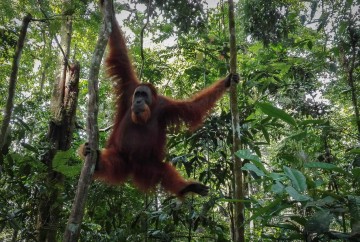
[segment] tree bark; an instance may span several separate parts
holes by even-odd
[[[75,116],[79,91],[80,66],[78,62],[70,65],[65,75],[66,75],[64,94],[64,99],[60,106],[62,115],[62,119],[59,125],[52,121],[50,123],[48,137],[50,141],[51,147],[46,154],[43,163],[47,165],[48,171],[46,181],[47,186],[49,189],[41,201],[39,206],[38,229],[38,241],[57,241],[56,236],[58,231],[61,208],[62,208],[62,203],[59,198],[62,192],[64,178],[62,174],[53,170],[52,162],[57,150],[62,150],[64,151],[69,149],[71,145],[73,132],[75,125]]]
[[[111,30],[111,19],[112,7],[111,0],[105,0],[103,8],[103,23],[100,30],[96,47],[92,59],[88,82],[89,88],[88,115],[87,122],[88,128],[87,130],[89,139],[89,145],[92,151],[86,158],[85,163],[82,169],[78,184],[76,193],[72,208],[64,234],[63,241],[78,241],[80,235],[82,219],[83,220],[85,204],[96,163],[98,146],[98,126],[97,122],[98,108],[98,76],[101,62]]]
[[[60,33],[61,38],[61,42],[59,44],[60,51],[58,60],[59,66],[57,77],[57,81],[54,84],[51,103],[52,121],[56,124],[61,124],[63,119],[63,110],[66,80],[67,70],[69,64],[70,48],[71,44],[72,26],[72,20],[71,16],[65,16],[62,22]],[[64,0],[63,2],[66,6],[68,0]]]
[[[244,190],[242,169],[242,163],[241,159],[236,156],[235,152],[239,150],[241,145],[240,142],[240,126],[238,106],[237,95],[237,86],[232,83],[230,87],[230,105],[232,116],[233,144],[232,152],[232,156],[234,161],[233,171],[234,177],[234,193],[233,195],[235,200],[239,200],[234,205],[234,241],[239,242],[245,241],[244,232],[244,223],[245,219],[244,212],[244,204],[240,200],[244,200]],[[237,54],[236,41],[235,30],[234,7],[233,0],[228,0],[229,10],[229,21],[230,43],[230,73],[237,73]]]
[[[360,198],[356,196],[348,196],[349,204],[349,211],[351,211],[350,216],[351,235],[355,237],[353,238],[356,238],[356,236],[360,236],[360,205],[359,207],[360,202]]]
[[[355,121],[357,129],[357,139],[360,144],[360,113],[358,104],[358,100],[357,89],[355,83],[354,77],[355,63],[357,57],[356,48],[356,42],[351,43],[351,56],[349,62],[350,62],[347,67],[348,83],[351,90],[351,98],[354,110],[355,116]]]
[[[9,82],[8,96],[4,112],[4,116],[1,127],[0,134],[0,151],[1,151],[7,139],[10,121],[12,113],[15,92],[18,72],[20,60],[24,45],[28,27],[30,22],[32,18],[31,14],[27,14],[23,19],[21,28],[12,64],[12,69],[10,77]],[[2,164],[2,154],[0,154],[0,169]]]
[[[53,169],[53,160],[58,150],[66,151],[71,147],[72,137],[75,124],[75,116],[79,91],[79,85],[80,67],[79,63],[70,64],[69,60],[72,32],[72,21],[71,16],[64,15],[60,33],[61,41],[58,46],[60,50],[58,61],[58,73],[53,86],[53,91],[51,101],[51,119],[49,123],[49,128],[47,136],[50,144],[51,145],[41,161],[47,166],[46,186],[48,189],[41,199],[39,206],[37,226],[38,234],[37,241],[57,241],[57,234],[59,225],[60,215],[62,207],[62,201],[60,197],[63,190],[64,176]],[[62,1],[66,6],[68,0]]]

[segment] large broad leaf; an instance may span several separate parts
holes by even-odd
[[[351,171],[354,177],[354,179],[359,180],[360,180],[360,168],[358,167],[353,169],[351,170],[353,171]]]
[[[358,148],[354,149],[353,149],[348,152],[351,154],[360,154],[360,149]]]
[[[300,171],[284,166],[284,170],[285,174],[289,177],[292,182],[293,187],[298,191],[300,192],[304,192],[307,188],[306,178],[305,177]]]
[[[256,166],[258,168],[263,172],[266,174],[268,174],[268,172],[262,163],[260,159],[257,155],[252,154],[252,152],[250,150],[246,149],[242,150],[240,150],[236,152],[235,153],[236,156],[242,159],[244,159],[252,161]]]
[[[351,220],[352,226],[352,233],[356,233],[360,234],[360,196],[355,196],[351,195],[349,196],[348,197],[348,205],[350,213]]]
[[[279,173],[273,172],[269,174],[269,178],[270,177],[275,181],[282,181],[286,179],[287,179],[286,175],[282,173]]]
[[[328,232],[330,224],[333,218],[333,215],[327,210],[323,210],[316,213],[310,218],[305,226],[305,231],[309,233],[321,233]]]
[[[284,191],[285,186],[278,181],[276,181],[275,184],[272,185],[271,190],[273,192],[277,194],[282,194]]]
[[[305,225],[307,221],[305,218],[299,215],[292,215],[294,216],[290,216],[289,218],[299,224],[303,226],[305,226]]]
[[[260,102],[256,104],[262,111],[263,112],[268,115],[275,118],[278,118],[291,125],[292,126],[297,126],[295,119],[284,111],[276,107],[275,107],[268,103],[264,103]]]
[[[81,172],[82,162],[80,162],[78,158],[73,154],[77,153],[73,150],[71,149],[67,151],[57,151],[57,152],[53,160],[53,169],[63,174],[68,177],[73,177],[77,175]]]
[[[243,149],[245,150],[240,150],[236,152],[235,151],[235,155],[242,159],[246,159],[247,160],[261,162],[259,157],[256,155],[252,154],[251,150],[247,149]]]
[[[273,199],[270,203],[263,207],[258,207],[255,209],[254,210],[253,216],[252,216],[247,220],[249,221],[254,220],[259,217],[267,218],[268,217],[272,217],[274,213],[275,214],[276,214],[287,208],[291,207],[292,206],[288,203],[283,203],[283,198],[284,197],[280,196],[274,200]]]
[[[257,176],[265,176],[265,173],[256,166],[255,165],[250,163],[246,163],[242,168],[242,170],[252,171],[255,172]]]
[[[337,200],[333,197],[331,196],[327,196],[323,198],[315,201],[308,202],[306,205],[306,207],[331,207]]]
[[[296,201],[300,202],[307,201],[311,200],[311,197],[304,195],[301,194],[294,188],[290,186],[289,186],[285,188],[285,191]]]

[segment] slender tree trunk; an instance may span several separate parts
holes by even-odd
[[[356,31],[353,29],[352,24],[349,24],[350,30],[349,29],[350,44],[350,49],[348,53],[344,47],[340,45],[340,62],[342,66],[346,72],[347,84],[349,85],[351,94],[351,99],[354,110],[355,116],[355,123],[357,130],[357,139],[360,143],[360,112],[358,102],[358,94],[356,82],[356,78],[354,78],[354,71],[358,68],[357,61],[358,55],[357,53],[358,39],[355,35]]]
[[[42,97],[45,83],[47,76],[48,70],[50,66],[51,62],[49,61],[48,60],[41,68],[40,89],[37,96]],[[44,29],[42,32],[42,36],[44,44],[44,47],[42,51],[42,56],[46,56],[46,52],[52,52],[52,40],[48,41],[47,40],[47,33]]]
[[[9,82],[8,96],[5,109],[4,110],[4,115],[0,131],[0,151],[2,150],[5,143],[6,143],[9,132],[9,126],[13,108],[13,103],[15,92],[18,72],[20,60],[24,45],[28,27],[32,17],[29,13],[23,18],[21,30],[19,36],[12,64],[12,69],[10,77]],[[1,173],[2,157],[2,152],[0,152],[0,171]]]
[[[111,19],[112,7],[111,0],[105,0],[103,9],[104,13],[103,23],[100,30],[96,47],[93,54],[89,76],[89,90],[88,113],[87,123],[88,127],[87,131],[89,139],[89,145],[92,151],[86,158],[85,163],[82,169],[78,184],[76,193],[72,208],[64,234],[63,241],[78,241],[80,235],[82,219],[83,220],[85,204],[92,178],[97,157],[98,141],[99,140],[98,133],[97,117],[98,113],[98,76],[101,62],[111,30]]]
[[[351,56],[352,54],[348,69],[348,83],[351,90],[351,97],[354,110],[355,114],[355,119],[357,130],[357,139],[360,144],[360,114],[359,110],[358,101],[357,89],[355,84],[354,75],[355,65],[355,61],[357,57],[355,43],[352,47]]]
[[[242,163],[241,159],[236,156],[234,153],[240,149],[240,126],[238,106],[237,95],[237,86],[232,83],[230,87],[230,101],[232,117],[233,143],[232,155],[234,160],[233,175],[234,173],[234,199],[239,200],[244,200],[244,190],[242,169]],[[228,0],[229,8],[229,20],[230,42],[230,73],[237,73],[237,53],[235,31],[234,7],[233,0]],[[244,223],[245,219],[244,212],[244,206],[243,202],[236,202],[234,205],[234,241],[239,242],[245,241],[244,230]]]

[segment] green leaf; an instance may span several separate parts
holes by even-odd
[[[266,174],[268,174],[268,172],[267,170],[262,163],[260,159],[257,155],[252,154],[252,152],[248,149],[243,149],[245,150],[240,150],[236,152],[235,151],[235,155],[242,159],[250,160],[251,161],[262,171]]]
[[[253,216],[248,219],[248,221],[254,220],[255,219],[259,217],[263,217],[270,216],[273,214],[279,213],[281,211],[289,207],[291,207],[291,205],[287,203],[282,203],[283,201],[283,197],[279,196],[281,197],[279,197],[272,201],[267,205],[263,207],[259,207],[254,211]]]
[[[295,169],[294,169],[284,166],[284,170],[285,174],[289,177],[292,182],[293,187],[298,191],[300,192],[304,192],[307,188],[306,179],[304,175],[299,171]]]
[[[279,182],[277,181],[276,180],[275,184],[272,185],[271,190],[273,192],[277,194],[282,194],[284,191],[285,186]]]
[[[17,117],[15,118],[26,130],[31,131],[32,130],[23,120]]]
[[[296,201],[302,202],[304,201],[308,201],[312,199],[308,196],[300,194],[294,187],[289,186],[285,188],[285,191]]]
[[[311,11],[310,16],[311,20],[313,19],[317,10],[318,1],[312,1],[311,4]]]
[[[351,170],[353,171],[351,171],[354,177],[354,179],[359,181],[360,179],[360,168],[358,167],[353,169]]]
[[[353,0],[346,0],[346,3],[345,8],[346,8],[350,9],[353,3]],[[356,3],[359,4],[359,2]]]
[[[335,171],[349,176],[351,175],[343,169],[335,165],[330,163],[318,162],[308,162],[310,163],[305,163],[304,167],[309,168],[318,168],[322,169]]]
[[[220,198],[218,201],[223,202],[231,202],[235,203],[237,202],[246,203],[250,203],[253,201],[249,200],[235,199]]]
[[[57,152],[53,160],[53,169],[63,174],[68,177],[73,177],[79,174],[81,170],[82,164],[75,156],[76,152],[72,149],[71,149],[67,151],[57,151]]]
[[[257,155],[253,155],[251,151],[252,150],[246,149],[242,150],[240,150],[236,152],[235,151],[235,155],[242,159],[246,159],[247,160],[261,162],[260,159]]]
[[[304,126],[311,124],[316,125],[314,124],[318,125],[322,125],[325,124],[325,121],[323,120],[304,120],[300,122],[299,121],[299,125]]]
[[[310,39],[307,43],[307,45],[309,49],[310,50],[311,50],[313,46],[313,43]]]
[[[262,171],[257,167],[253,164],[249,163],[246,163],[242,168],[242,170],[252,171],[256,173],[256,175],[261,176],[265,176],[265,173]]]
[[[300,229],[296,226],[292,224],[280,223],[276,223],[278,224],[270,224],[265,226],[271,227],[285,229],[292,230],[300,232]]]
[[[318,168],[332,170],[336,168],[337,168],[337,166],[333,164],[329,163],[319,162],[308,162],[310,163],[306,163],[305,162],[304,167],[309,168]]]
[[[261,127],[261,130],[267,143],[270,144],[270,137],[268,131],[265,129],[267,128]]]
[[[303,226],[305,226],[305,225],[307,221],[304,217],[296,215],[292,216],[290,216],[290,219]]]
[[[332,63],[329,64],[329,70],[334,73],[337,72],[338,68],[336,64],[332,62]]]
[[[329,227],[331,222],[333,218],[333,215],[327,210],[323,210],[316,213],[309,219],[307,224],[305,226],[305,231],[311,233],[323,233],[329,231]]]
[[[360,154],[360,149],[358,148],[354,149],[353,149],[348,152],[348,153],[353,154]]]
[[[323,198],[315,201],[308,202],[306,205],[306,207],[327,207],[331,206],[335,201],[336,203],[336,199],[331,196],[327,196]]]
[[[261,102],[257,103],[257,106],[260,107],[261,111],[270,116],[276,118],[278,118],[291,125],[292,126],[296,127],[297,125],[295,119],[284,111],[276,107],[275,107],[268,103],[264,103]]]
[[[285,174],[281,173],[277,173],[273,172],[268,175],[275,181],[280,181],[286,179],[286,178]]]
[[[295,141],[299,141],[303,139],[307,136],[307,132],[306,131],[302,131],[304,132],[297,133],[288,137],[288,139],[295,140]]]
[[[286,74],[289,70],[291,67],[292,66],[288,64],[290,63],[280,62],[276,62],[278,63],[274,63],[270,65],[275,69],[276,69],[280,70],[282,73]]]
[[[38,149],[33,146],[30,145],[26,143],[21,143],[22,146],[28,150],[33,152],[37,154],[38,153]]]
[[[354,225],[351,232],[360,233],[360,196],[350,195],[348,197],[348,206],[350,214],[350,217],[352,222],[355,226]]]

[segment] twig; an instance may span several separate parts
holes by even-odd
[[[70,67],[69,63],[68,58],[65,53],[63,49],[56,36],[55,34],[54,37],[54,38],[63,56],[64,60],[65,64],[66,62],[67,68],[71,68]],[[47,14],[41,7],[42,1],[40,0],[38,0],[38,2],[40,6],[40,10],[45,17],[45,19],[51,20],[49,19],[51,19]]]
[[[140,36],[141,52],[141,57],[142,63],[140,72],[140,76],[139,79],[142,80],[144,65],[145,65],[145,61],[143,45],[144,33],[147,26],[148,25],[151,13],[151,0],[149,0],[147,10],[147,20],[145,24],[141,30]]]

